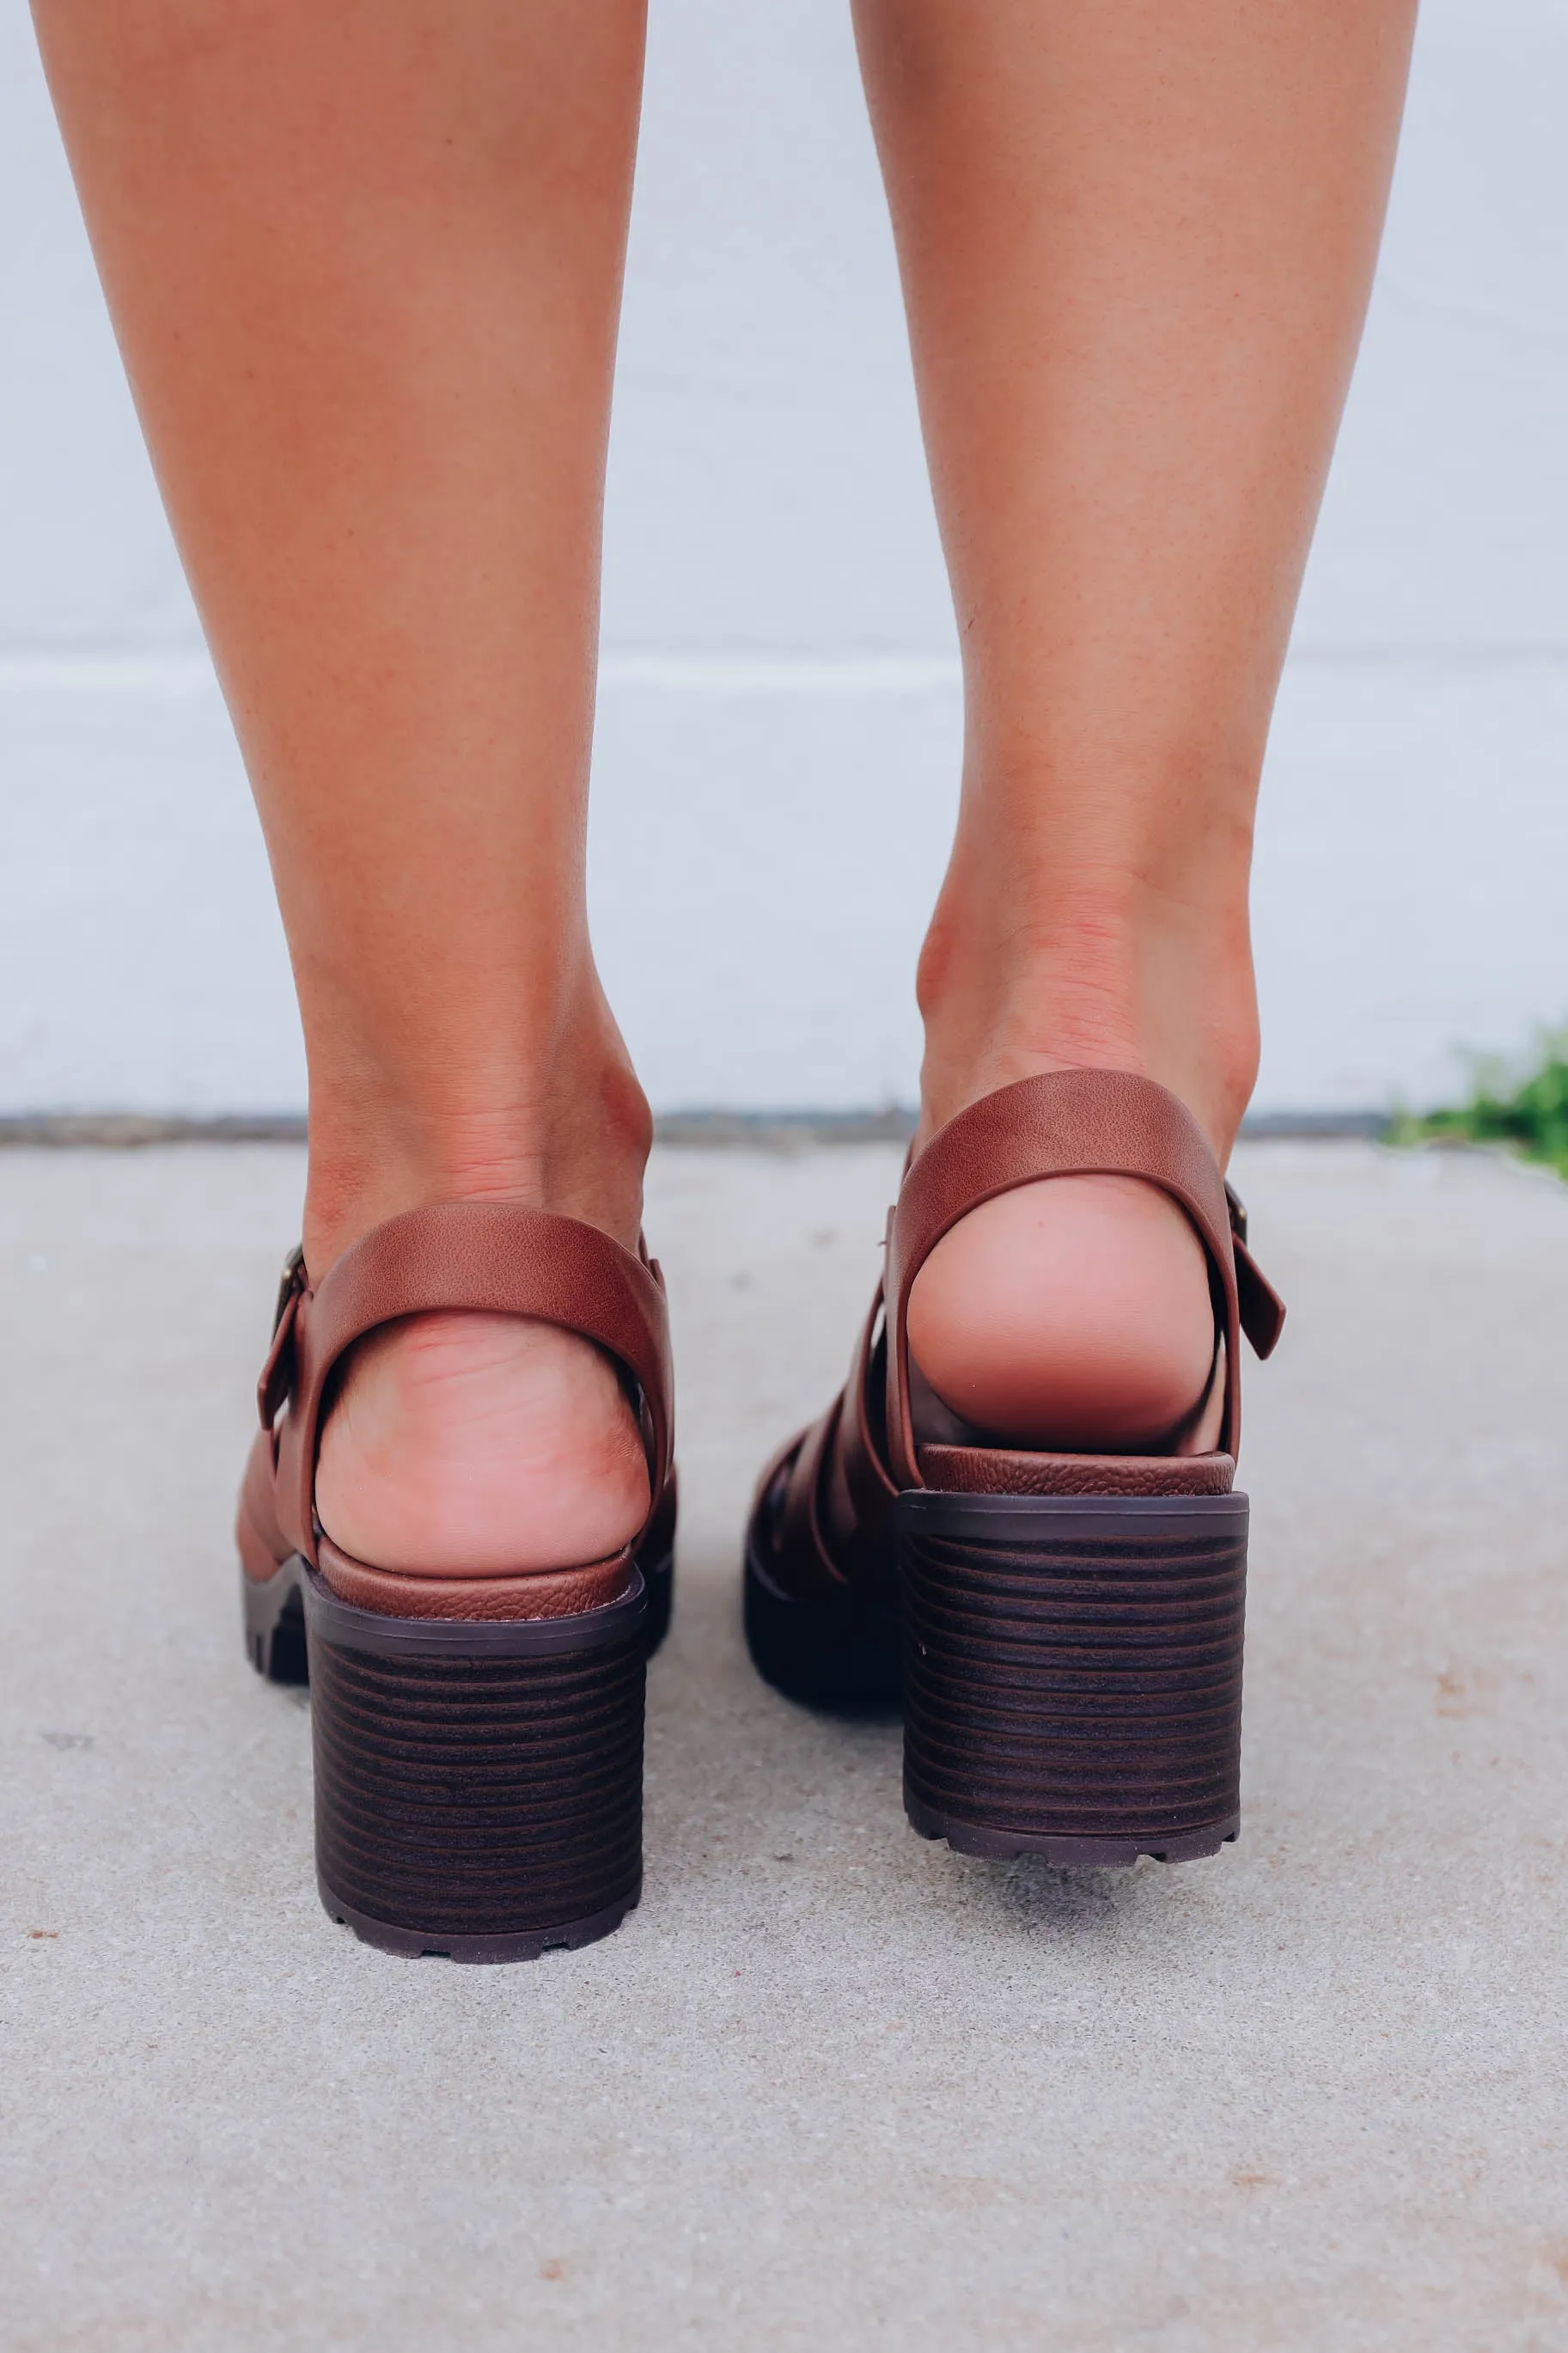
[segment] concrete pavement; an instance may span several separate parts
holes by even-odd
[[[7,1800],[0,1931],[0,2338],[12,2353],[249,2353],[250,2348],[778,2348],[1193,2353],[1552,2353],[1568,2342],[1567,1806],[1568,1188],[1486,1158],[1260,1145],[1239,1155],[1259,1256],[1293,1310],[1281,1356],[1249,1374],[1246,1481],[1255,1503],[1244,1839],[1210,1863],[1093,1875],[963,1860],[910,1833],[900,1808],[897,1727],[817,1722],[759,1685],[738,1637],[736,1546],[749,1482],[763,1453],[839,1379],[869,1285],[897,1155],[885,1148],[666,1153],[654,1167],[649,1223],[677,1303],[684,1520],[675,1632],[651,1675],[647,1894],[624,1931],[592,1950],[498,1971],[389,1960],[327,1922],[311,1886],[307,1706],[250,1675],[240,1649],[227,1521],[276,1265],[297,1226],[301,1159],[285,1147],[0,1155],[5,1467],[0,1714]]]

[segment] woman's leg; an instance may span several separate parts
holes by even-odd
[[[899,243],[930,459],[963,646],[968,723],[962,810],[951,864],[921,964],[925,1132],[994,1086],[1043,1070],[1094,1064],[1152,1075],[1186,1101],[1224,1163],[1251,1090],[1258,1052],[1247,897],[1256,785],[1300,579],[1363,314],[1397,133],[1415,0],[856,0],[860,50]],[[1145,1187],[1102,1177],[1027,1187],[972,1214],[931,1255],[911,1302],[911,1346],[937,1392],[969,1419],[1026,1441],[1131,1447],[1158,1438],[1195,1401],[1207,1373],[1213,1328],[1200,1250],[1179,1211]]]
[[[587,1218],[628,1244],[637,1235],[648,1117],[591,964],[584,901],[585,793],[595,676],[601,496],[608,404],[640,86],[643,0],[37,0],[38,30],[91,233],[161,481],[237,726],[265,827],[298,983],[310,1064],[310,1143],[304,1246],[313,1273],[388,1214],[442,1198],[516,1198]],[[444,1315],[393,1330],[361,1349],[323,1443],[318,1493],[324,1524],[345,1550],[387,1567],[574,1564],[615,1550],[641,1522],[647,1490],[640,1444],[607,1361],[574,1335],[497,1317]]]

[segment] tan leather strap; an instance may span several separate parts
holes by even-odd
[[[1232,1240],[1241,1328],[1261,1360],[1271,1355],[1282,1331],[1286,1312],[1283,1303],[1263,1274],[1240,1235]]]
[[[590,1338],[623,1365],[639,1396],[650,1481],[649,1522],[658,1511],[672,1459],[671,1385],[667,1308],[658,1263],[629,1252],[595,1227],[552,1212],[507,1202],[452,1202],[409,1211],[373,1229],[335,1261],[315,1292],[308,1288],[301,1261],[286,1271],[278,1326],[258,1390],[263,1426],[270,1430],[286,1396],[289,1406],[279,1439],[279,1504],[295,1525],[286,1531],[309,1559],[315,1561],[313,1492],[321,1404],[333,1367],[351,1346],[378,1326],[413,1314],[465,1309],[536,1318]]]
[[[1284,1309],[1234,1237],[1232,1203],[1217,1164],[1196,1122],[1178,1098],[1155,1082],[1128,1073],[1086,1069],[1043,1074],[1005,1086],[969,1106],[942,1128],[910,1166],[889,1221],[886,1279],[888,1307],[888,1443],[891,1469],[901,1488],[921,1485],[910,1416],[907,1324],[910,1294],[921,1267],[939,1240],[965,1215],[988,1199],[1040,1179],[1069,1175],[1110,1174],[1132,1176],[1158,1186],[1184,1211],[1200,1238],[1209,1262],[1218,1329],[1226,1342],[1225,1412],[1218,1449],[1236,1454],[1240,1419],[1238,1258],[1245,1260],[1249,1337],[1265,1356],[1277,1339]]]
[[[859,1338],[843,1398],[843,1409],[832,1461],[833,1481],[842,1491],[835,1497],[840,1527],[880,1522],[899,1493],[883,1461],[869,1418],[873,1389],[872,1377],[879,1330],[884,1325],[882,1293],[880,1282]]]
[[[804,1433],[786,1486],[777,1539],[795,1561],[811,1572],[813,1584],[820,1588],[841,1586],[845,1580],[821,1518],[821,1491],[824,1472],[837,1443],[845,1398],[842,1391],[826,1413]]]
[[[879,1458],[868,1419],[872,1357],[882,1317],[879,1285],[857,1345],[849,1378],[824,1415],[774,1458],[764,1472],[758,1493],[767,1497],[786,1468],[782,1510],[773,1527],[773,1543],[794,1563],[795,1576],[818,1591],[842,1586],[847,1580],[841,1556],[854,1545],[854,1531],[864,1526],[879,1527],[898,1493]]]

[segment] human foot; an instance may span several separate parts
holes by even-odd
[[[1171,1626],[1152,1634],[1152,1545],[1176,1577],[1195,1536],[1215,1543],[1238,1605],[1246,1500],[1232,1493],[1239,1427],[1239,1335],[1267,1356],[1277,1339],[1283,1309],[1236,1238],[1237,1212],[1202,1129],[1172,1090],[1134,1071],[1062,1068],[989,1089],[937,1127],[914,1155],[889,1218],[882,1278],[843,1391],[763,1472],[747,1535],[747,1641],[763,1677],[799,1699],[857,1704],[904,1694],[909,1704],[906,1764],[919,1763],[927,1787],[911,1817],[926,1835],[944,1834],[937,1816],[973,1820],[984,1837],[968,1851],[1003,1855],[1066,1839],[1059,1860],[1131,1860],[1140,1847],[1080,1852],[1071,1840],[1162,1837],[1152,1852],[1206,1852],[1211,1845],[1166,1848],[1181,1789],[1133,1821],[1089,1819],[1072,1760],[1051,1804],[1036,1808],[1032,1767],[1018,1765],[1036,1736],[1015,1718],[1037,1714],[1043,1751],[1061,1734],[1060,1657],[1108,1642],[1100,1698],[1087,1711],[1110,1730],[1132,1687],[1141,1642],[1163,1641],[1194,1606],[1190,1585],[1172,1593]],[[940,1246],[974,1235],[982,1262],[997,1233],[996,1206],[1020,1195],[1035,1208],[986,1269],[994,1287],[968,1300],[958,1337],[979,1356],[978,1383],[993,1377],[996,1335],[1034,1337],[1035,1315],[1017,1312],[1017,1258],[1033,1250],[1046,1303],[1067,1378],[1015,1435],[954,1417],[920,1377],[910,1302]],[[1110,1366],[1117,1419],[1085,1430],[1076,1389],[1091,1350],[1107,1358],[1101,1293],[1068,1286],[1095,1250],[1122,1268],[1128,1232],[1145,1223],[1159,1247],[1166,1200],[1189,1219],[1208,1272],[1176,1320],[1175,1362],[1201,1310],[1192,1392],[1172,1382],[1186,1426],[1142,1430],[1125,1417],[1130,1395],[1146,1420],[1163,1412],[1141,1344]],[[1232,1710],[1203,1734],[1234,1767],[1234,1660],[1215,1652],[1215,1705]],[[931,1794],[932,1731],[959,1783],[947,1794],[982,1810],[967,1817]],[[972,1736],[1001,1743],[978,1788],[963,1760]],[[972,1395],[960,1399],[971,1415],[1010,1410]],[[1000,1665],[995,1630],[1005,1617],[1009,1636]],[[1144,1337],[1137,1314],[1125,1317],[1135,1345]]]
[[[521,1316],[448,1311],[408,1317],[372,1333],[353,1349],[330,1398],[316,1467],[316,1505],[323,1529],[342,1553],[382,1568],[435,1576],[562,1569],[607,1558],[637,1535],[647,1514],[649,1490],[644,1441],[623,1381],[607,1355],[580,1333]],[[434,1199],[515,1199],[584,1220],[635,1252],[652,1121],[606,1009],[595,999],[567,1034],[571,1050],[543,1095],[546,1112],[441,1113],[412,1123],[397,1112],[335,1126],[338,1090],[314,1113],[305,1240],[308,1264],[323,1271],[368,1228],[410,1206]]]
[[[1039,1180],[980,1204],[940,1240],[916,1277],[909,1309],[910,1351],[935,1401],[971,1428],[1015,1448],[1094,1453],[1211,1451],[1217,1442],[1223,1406],[1208,1266],[1193,1223],[1170,1196],[1140,1178],[1095,1174]],[[1023,923],[985,928],[963,920],[963,890],[951,881],[922,959],[921,998],[926,1022],[925,1107],[917,1151],[956,1113],[1012,1081],[1052,1071],[1095,1067],[1157,1079],[1190,1108],[1223,1169],[1254,1079],[1258,1040],[1245,930],[1215,911],[1205,924],[1177,926],[1102,907],[1063,913],[1050,929],[1051,951],[1031,964],[994,951],[994,939],[1025,935]]]
[[[374,1333],[355,1350],[322,1434],[316,1474],[317,1508],[323,1530],[342,1552],[384,1569],[431,1575],[563,1569],[605,1558],[636,1537],[647,1515],[649,1490],[644,1446],[624,1389],[607,1356],[583,1336],[536,1321],[497,1314],[446,1312],[408,1318]]]
[[[590,1221],[519,1199],[439,1198],[372,1224],[309,1280],[304,1254],[292,1258],[258,1392],[261,1417],[242,1485],[237,1525],[248,1656],[269,1680],[310,1682],[316,1732],[316,1855],[328,1912],[387,1950],[496,1962],[590,1941],[612,1928],[638,1897],[644,1666],[668,1622],[674,1525],[667,1308],[657,1269]],[[626,1476],[618,1381],[637,1398],[647,1465]],[[616,1503],[648,1531],[622,1545]],[[603,1457],[587,1460],[595,1423]]]
[[[1022,1187],[976,1207],[938,1242],[915,1280],[908,1315],[910,1353],[938,1399],[969,1427],[1012,1447],[1090,1453],[1153,1451],[1178,1440],[1213,1446],[1213,1435],[1191,1425],[1215,1370],[1215,1321],[1204,1250],[1189,1219],[1169,1198],[1138,1179],[1100,1175],[1060,1177]]]

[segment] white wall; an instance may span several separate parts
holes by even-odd
[[[594,847],[595,932],[610,989],[658,1104],[852,1106],[911,1098],[918,1050],[909,977],[951,819],[959,725],[952,633],[921,467],[890,251],[841,0],[657,0],[613,456]],[[1255,892],[1267,1041],[1260,1108],[1343,1108],[1431,1099],[1457,1083],[1456,1047],[1521,1048],[1535,1023],[1568,1017],[1568,962],[1557,913],[1568,876],[1568,808],[1560,783],[1568,706],[1568,471],[1561,456],[1568,370],[1568,10],[1560,0],[1428,0],[1384,263],[1274,732]],[[303,1081],[285,962],[243,778],[137,437],[19,0],[0,0],[0,1109],[269,1110],[298,1105]]]

